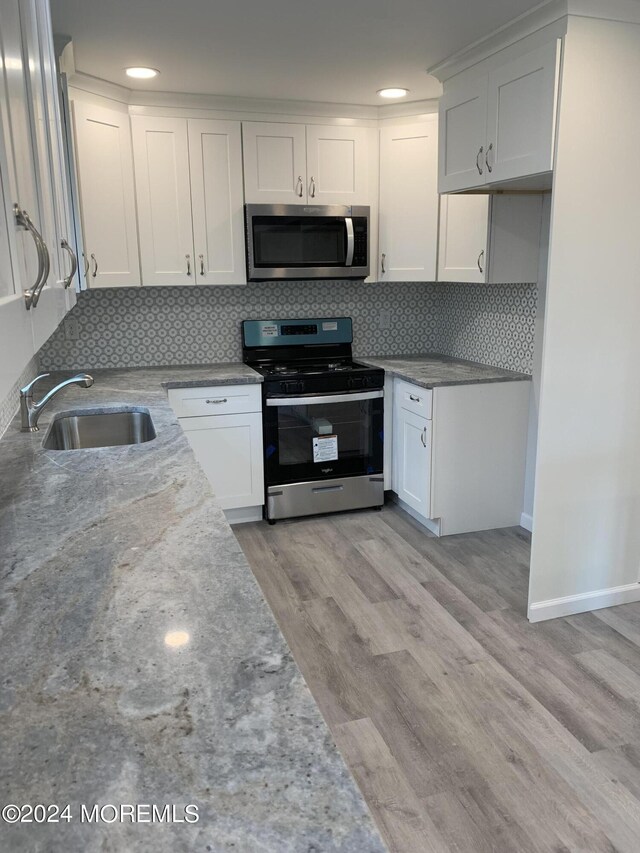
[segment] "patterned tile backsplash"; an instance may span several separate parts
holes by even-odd
[[[18,411],[19,405],[19,390],[38,374],[38,365],[37,358],[33,357],[28,363],[14,384],[11,390],[4,400],[0,399],[0,437],[2,436]]]
[[[532,363],[537,285],[479,285],[419,283],[371,283],[340,281],[316,282],[288,282],[212,287],[154,287],[90,290],[82,294],[68,318],[40,350],[40,367],[44,370],[73,370],[107,367],[194,364],[241,360],[240,321],[247,319],[344,315],[354,317],[354,354],[383,356],[427,352],[436,352],[530,373]],[[78,339],[69,339],[74,326],[78,329]]]

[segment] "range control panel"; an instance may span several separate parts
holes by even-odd
[[[317,345],[328,344],[350,344],[352,340],[352,319],[347,317],[337,318],[309,318],[297,320],[247,320],[242,323],[243,346],[247,348],[262,347],[280,347],[290,345],[313,344]]]

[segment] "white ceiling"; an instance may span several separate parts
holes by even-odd
[[[388,85],[410,88],[409,101],[439,96],[439,83],[424,70],[538,4],[541,0],[51,0],[55,34],[72,36],[77,70],[130,88],[260,98],[305,100],[370,105],[383,103],[375,91]],[[125,66],[147,65],[160,69],[160,76],[151,81],[132,81],[123,74]]]

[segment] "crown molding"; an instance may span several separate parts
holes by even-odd
[[[489,34],[473,42],[466,47],[427,69],[427,73],[435,77],[442,82],[485,59],[501,50],[547,26],[554,24],[566,17],[568,12],[568,0],[546,0],[528,12],[521,15]]]
[[[549,26],[563,22],[565,30],[569,16],[592,18],[623,23],[640,24],[640,0],[545,0],[542,3],[459,51],[427,69],[427,73],[444,82],[460,72],[523,39]]]
[[[344,123],[360,122],[375,123],[382,119],[408,117],[437,112],[439,99],[428,99],[403,103],[376,105],[361,105],[291,100],[270,100],[184,93],[152,92],[129,88],[80,72],[76,72],[69,76],[68,85],[76,89],[116,101],[128,107],[130,113],[149,114],[158,109],[167,109],[191,112],[200,111],[225,115],[238,114],[238,118],[248,117],[257,120],[268,120],[277,116],[281,120],[293,120],[297,117],[304,116],[310,118],[330,119]]]

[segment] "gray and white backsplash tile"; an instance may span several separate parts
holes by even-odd
[[[7,395],[4,399],[0,399],[0,437],[3,435],[19,408],[19,389],[23,387],[38,374],[38,364],[37,357],[34,356],[27,364]]]
[[[122,367],[201,364],[241,360],[240,322],[245,319],[327,316],[352,316],[354,327],[354,354],[387,356],[412,353],[435,352],[478,361],[500,367],[530,372],[532,364],[537,285],[489,285],[441,284],[416,282],[372,283],[341,281],[304,282],[299,281],[212,287],[149,287],[92,290],[82,294],[70,315],[39,352],[42,370],[75,370],[102,367]],[[77,330],[77,340],[69,338]]]

